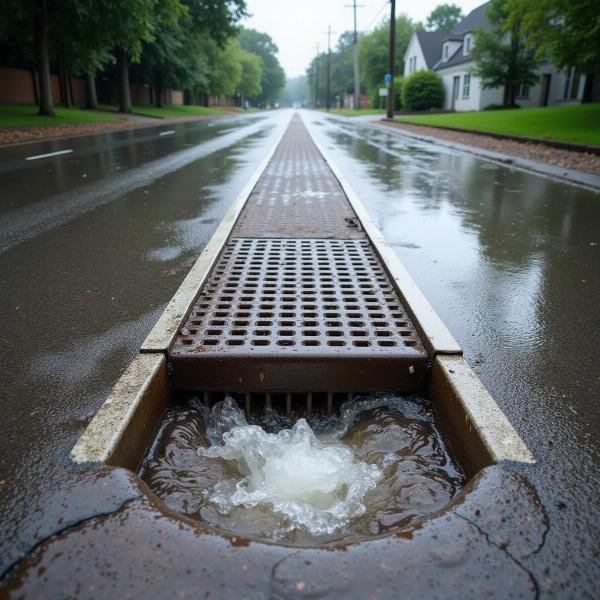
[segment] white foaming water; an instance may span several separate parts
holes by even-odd
[[[366,494],[383,476],[378,466],[355,460],[351,449],[332,436],[325,442],[319,441],[305,419],[298,420],[292,429],[283,429],[276,434],[268,433],[261,427],[247,424],[243,413],[231,398],[213,407],[206,430],[213,444],[210,448],[203,448],[198,451],[203,456],[234,461],[242,478],[236,481],[226,480],[218,483],[211,492],[210,499],[223,513],[228,514],[236,507],[254,507],[264,504],[286,519],[288,530],[304,526],[312,535],[331,534],[350,520],[364,513],[366,509],[363,501]]]

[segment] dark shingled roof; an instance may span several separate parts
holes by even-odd
[[[428,69],[432,69],[441,57],[442,41],[447,34],[446,32],[417,31],[416,35],[425,59],[426,65]]]
[[[466,33],[471,32],[480,27],[484,30],[489,31],[490,25],[486,12],[489,2],[486,2],[469,13],[450,33],[446,33],[442,41],[451,40],[460,40]],[[457,65],[473,61],[472,55],[463,55],[463,44],[461,44],[454,53],[447,61],[443,62],[438,61],[435,65],[434,70],[442,70]],[[441,47],[439,56],[441,57]]]
[[[488,6],[491,2],[487,2],[472,11],[452,30],[452,34],[463,34],[474,30],[480,27],[487,31],[490,27],[486,12]]]

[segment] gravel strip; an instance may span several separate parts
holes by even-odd
[[[0,145],[6,145],[29,141],[99,133],[131,127],[147,123],[146,119],[140,120],[142,123],[126,119],[115,121],[106,121],[76,124],[54,125],[37,127],[13,128],[0,129]],[[158,124],[155,120],[153,124]]]
[[[24,142],[57,139],[107,132],[105,131],[157,126],[164,126],[168,124],[210,119],[231,114],[238,114],[234,111],[225,111],[225,112],[213,115],[187,115],[162,119],[131,114],[119,115],[121,120],[113,121],[104,121],[76,124],[54,125],[37,127],[9,128],[0,129],[0,146],[12,145]]]
[[[543,162],[557,166],[577,170],[596,175],[600,175],[600,156],[592,154],[555,148],[537,143],[528,143],[510,140],[504,140],[485,135],[450,131],[433,127],[421,126],[416,126],[404,123],[397,123],[383,122],[387,125],[418,135],[425,135],[469,146]]]

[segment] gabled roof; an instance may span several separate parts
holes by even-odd
[[[465,34],[480,28],[486,31],[490,31],[490,24],[486,14],[487,8],[490,2],[486,2],[472,11],[450,32],[446,34],[442,41],[462,41]],[[433,69],[437,71],[465,63],[473,62],[473,58],[470,54],[466,55],[463,54],[463,43],[461,43],[451,57],[445,62],[438,60]],[[441,47],[439,56],[441,57]]]
[[[441,60],[437,62],[433,69],[433,70],[437,71],[461,64],[470,62],[474,62],[474,58],[471,54],[465,55],[463,53],[463,44],[461,43],[456,50],[452,56],[447,60],[443,62]]]
[[[425,60],[428,69],[432,69],[439,60],[441,56],[442,45],[442,41],[447,34],[446,32],[417,31],[415,32]]]
[[[490,24],[486,14],[487,8],[490,2],[486,2],[472,11],[453,29],[451,33],[461,35],[473,31],[479,27],[483,28],[486,31],[490,29]]]

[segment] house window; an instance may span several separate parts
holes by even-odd
[[[525,99],[529,99],[530,95],[530,86],[526,84],[521,84],[521,85],[518,90],[517,97]]]
[[[470,53],[471,45],[471,40],[470,36],[466,36],[465,39],[465,54],[469,54]]]
[[[411,57],[409,60],[409,73],[412,73],[416,71],[416,65],[417,57],[415,56],[416,57]]]
[[[448,44],[445,44],[444,47],[444,60],[447,60],[448,58],[448,51],[449,49]]]
[[[463,77],[463,98],[469,98],[470,92],[470,79],[471,75],[466,73]]]

